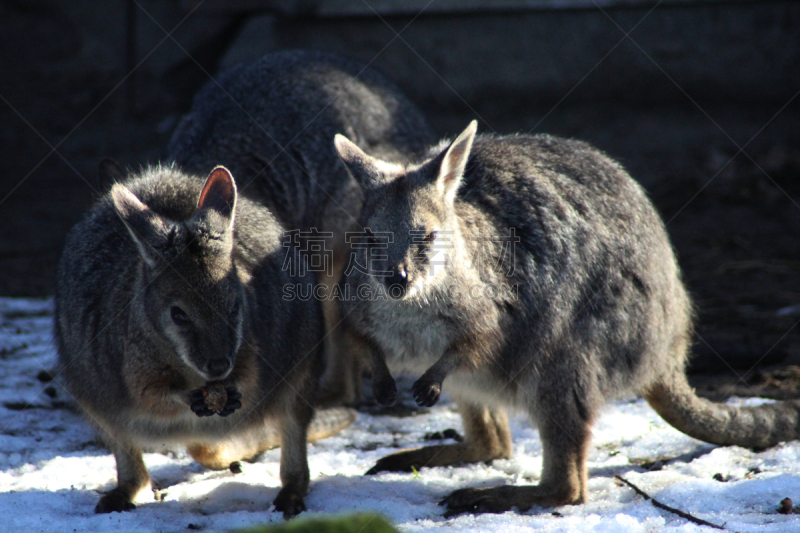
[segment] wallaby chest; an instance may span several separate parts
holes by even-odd
[[[375,341],[385,353],[387,364],[392,371],[418,372],[423,371],[441,357],[446,351],[457,343],[461,345],[467,354],[479,348],[481,333],[496,330],[501,318],[491,302],[482,301],[479,305],[467,298],[449,299],[438,293],[447,289],[450,285],[410,300],[375,299],[366,306],[361,303],[352,309],[358,328]]]

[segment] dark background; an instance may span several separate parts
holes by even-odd
[[[44,296],[53,294],[55,269],[65,234],[102,190],[95,170],[102,157],[111,157],[132,168],[158,161],[175,124],[202,83],[225,67],[276,49],[309,48],[347,53],[384,72],[423,108],[440,134],[452,136],[477,117],[482,132],[545,132],[588,140],[622,162],[648,191],[665,220],[698,311],[695,371],[712,370],[716,381],[694,380],[706,393],[787,395],[796,388],[800,369],[784,365],[800,362],[800,132],[800,6],[797,2],[669,0],[333,0],[329,1],[215,0],[0,0],[0,289],[4,296]]]

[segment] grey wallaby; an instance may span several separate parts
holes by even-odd
[[[799,437],[798,401],[741,408],[717,404],[697,397],[683,373],[692,332],[692,310],[664,225],[641,188],[619,165],[586,143],[543,135],[477,136],[475,121],[453,141],[438,145],[418,164],[400,166],[373,159],[340,134],[334,139],[339,153],[366,192],[360,220],[371,244],[360,251],[359,264],[373,267],[351,271],[345,283],[361,286],[361,299],[345,301],[344,311],[353,329],[384,357],[390,368],[423,374],[413,388],[417,401],[425,406],[436,402],[442,383],[458,404],[465,430],[465,442],[402,451],[381,458],[369,473],[508,458],[513,450],[504,406],[524,410],[539,430],[543,449],[543,467],[539,485],[459,489],[443,499],[448,514],[491,512],[587,501],[587,455],[592,425],[605,402],[632,393],[640,393],[667,422],[690,436],[715,444],[763,448]]]
[[[69,234],[58,270],[55,333],[59,354],[58,371],[67,389],[116,457],[118,486],[101,498],[94,511],[101,513],[131,509],[138,493],[150,486],[150,478],[142,459],[142,448],[167,444],[183,444],[197,461],[210,468],[227,468],[233,461],[250,458],[271,447],[281,445],[281,490],[273,503],[287,518],[303,511],[309,480],[305,441],[335,433],[353,421],[352,410],[341,409],[328,412],[337,420],[320,420],[308,434],[318,382],[324,329],[319,303],[283,300],[282,285],[299,282],[284,271],[283,228],[265,207],[238,196],[232,176],[223,166],[213,170],[205,181],[168,167],[153,167],[116,184]],[[314,279],[307,273],[300,281],[310,282]]]
[[[294,230],[308,249],[323,242],[327,264],[317,269],[318,279],[330,296],[348,263],[351,251],[345,233],[357,230],[357,220],[362,201],[361,191],[341,162],[331,142],[335,134],[343,132],[362,149],[375,157],[403,163],[424,155],[429,145],[437,139],[421,113],[391,82],[374,70],[354,60],[326,53],[306,51],[286,51],[267,55],[256,61],[235,67],[209,83],[195,96],[192,109],[179,124],[168,148],[170,158],[185,169],[202,174],[219,163],[233,171],[241,194],[268,206],[288,230]],[[321,402],[354,401],[360,396],[360,364],[351,354],[367,349],[353,344],[342,328],[339,307],[334,298],[323,298],[323,308],[326,324],[326,369]]]

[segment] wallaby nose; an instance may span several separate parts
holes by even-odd
[[[385,285],[387,286],[390,297],[397,299],[401,299],[405,295],[407,287],[408,279],[406,271],[402,267],[398,266],[393,269],[393,274],[385,279]]]
[[[230,367],[230,361],[227,359],[218,358],[220,359],[211,359],[207,365],[207,372],[211,378],[216,378],[221,377],[227,373]]]

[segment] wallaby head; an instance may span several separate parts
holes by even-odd
[[[223,379],[231,372],[241,340],[243,325],[244,290],[232,259],[234,238],[233,231],[237,192],[231,173],[222,166],[212,171],[200,193],[194,213],[187,219],[175,220],[160,213],[143,202],[122,184],[115,184],[111,191],[113,205],[135,243],[140,255],[144,289],[140,295],[143,312],[163,341],[169,343],[184,364],[207,381]]]
[[[383,283],[392,299],[412,298],[442,279],[458,243],[459,231],[455,209],[455,202],[478,125],[474,120],[452,143],[443,146],[429,159],[418,165],[401,166],[376,159],[368,155],[342,135],[335,136],[335,145],[341,158],[364,192],[364,203],[361,211],[359,225],[364,228],[368,248],[363,248],[369,274]]]

